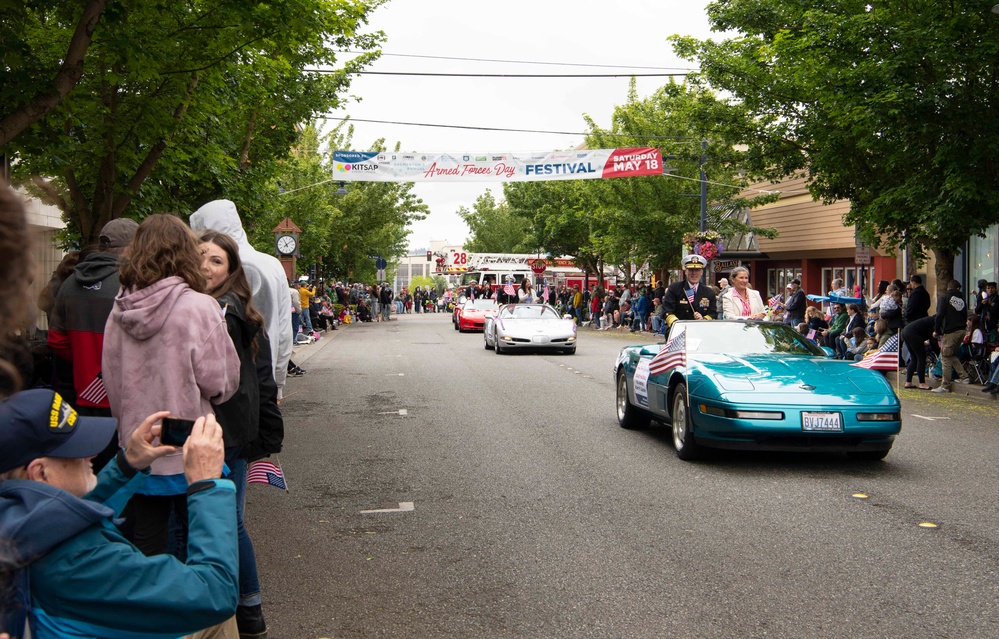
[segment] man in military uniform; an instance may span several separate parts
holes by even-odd
[[[692,254],[684,257],[682,263],[685,274],[684,279],[673,283],[666,290],[659,312],[669,327],[675,320],[711,320],[716,310],[716,296],[714,290],[706,284],[701,283],[703,272],[707,264],[707,259],[700,255]]]

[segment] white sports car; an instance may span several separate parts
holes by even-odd
[[[570,354],[575,354],[577,333],[575,321],[569,316],[561,316],[556,309],[546,304],[508,304],[501,307],[497,315],[486,318],[484,328],[484,340],[485,350],[494,349],[497,354],[515,350],[555,350]]]

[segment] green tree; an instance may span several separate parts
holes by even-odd
[[[951,279],[955,255],[970,237],[999,221],[999,102],[999,16],[989,12],[988,3],[965,1],[850,2],[745,0],[710,3],[708,12],[713,28],[738,34],[719,42],[673,37],[677,54],[700,63],[702,80],[730,93],[753,114],[758,127],[747,154],[754,168],[776,178],[805,172],[813,197],[827,201],[846,198],[852,203],[845,222],[856,226],[868,242],[891,248],[905,246],[917,253],[929,248],[935,255],[938,282]]]
[[[207,200],[228,196],[246,211],[268,205],[274,176],[298,135],[297,125],[337,106],[349,83],[349,74],[371,62],[382,34],[366,35],[359,32],[379,0],[282,0],[266,3],[245,3],[238,0],[194,0],[184,3],[148,3],[135,0],[119,0],[106,6],[86,56],[86,70],[76,87],[58,105],[7,144],[2,152],[17,159],[12,168],[16,182],[40,175],[49,179],[46,195],[63,210],[73,232],[86,243],[94,241],[104,222],[127,213],[136,219],[154,211],[189,212]],[[50,68],[63,50],[71,22],[59,21],[56,9],[42,2],[38,18],[27,23],[23,40],[36,50],[38,59],[15,60],[31,68]],[[308,71],[316,66],[337,67],[336,49],[369,51],[341,65],[335,74]]]
[[[463,248],[471,252],[498,253],[514,253],[532,250],[537,247],[526,247],[525,242],[528,238],[521,219],[512,214],[505,201],[497,202],[489,189],[477,198],[471,212],[463,206],[456,212],[469,227],[470,235]]]
[[[728,104],[703,87],[671,82],[643,100],[637,96],[633,83],[625,104],[616,107],[610,127],[605,130],[587,117],[590,129],[586,142],[587,148],[658,147],[673,170],[672,175],[574,182],[522,183],[506,185],[505,195],[514,213],[530,220],[535,239],[550,253],[575,255],[579,263],[591,272],[600,272],[601,263],[614,263],[631,276],[632,268],[647,264],[654,270],[673,268],[679,263],[683,234],[698,229],[700,214],[697,178],[702,158],[701,140],[710,142],[703,154],[708,182],[709,226],[725,235],[750,230],[765,236],[775,236],[773,229],[746,228],[733,220],[722,220],[721,212],[728,206],[753,206],[774,197],[766,196],[736,203],[734,199],[746,181],[738,175],[744,160],[740,145],[751,130],[745,111],[737,105]]]
[[[270,252],[273,248],[273,228],[286,216],[303,230],[299,268],[303,271],[311,264],[322,264],[325,273],[339,279],[351,278],[361,281],[375,281],[376,269],[372,256],[380,255],[389,262],[389,272],[394,269],[400,256],[407,252],[408,224],[427,216],[427,206],[412,193],[413,185],[409,183],[380,183],[358,182],[345,185],[346,195],[336,193],[341,183],[330,177],[335,172],[330,149],[351,149],[351,131],[340,126],[322,137],[312,124],[302,128],[290,157],[278,167],[277,173],[266,189],[267,207],[241,211],[252,243],[260,250]],[[372,150],[384,150],[383,141],[378,140]]]

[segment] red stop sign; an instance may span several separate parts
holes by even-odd
[[[530,266],[534,274],[538,275],[542,274],[546,271],[547,267],[547,262],[543,259],[537,259],[530,261]]]

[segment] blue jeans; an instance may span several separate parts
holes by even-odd
[[[632,329],[639,331],[644,331],[646,322],[646,315],[641,313],[636,313],[635,319],[632,324]]]
[[[653,315],[652,320],[652,333],[659,333],[663,328],[664,324],[664,320],[657,315]]]
[[[311,321],[311,314],[309,308],[303,305],[302,316],[302,324],[304,328],[308,333],[312,333],[314,329],[313,329]]]
[[[240,446],[226,448],[225,461],[230,470],[229,478],[234,482],[236,491],[236,509],[239,564],[239,606],[253,606],[261,604],[260,586],[253,544],[244,524],[245,497],[247,484],[247,459],[239,457]]]
[[[293,344],[297,339],[297,335],[299,331],[300,325],[301,320],[300,313],[292,312],[292,332]]]

